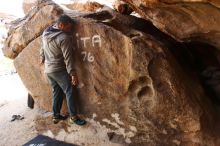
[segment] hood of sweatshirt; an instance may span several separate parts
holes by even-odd
[[[43,33],[43,38],[46,38],[50,43],[50,41],[55,39],[59,34],[63,33],[63,31],[62,31],[55,26],[51,26],[47,28]]]

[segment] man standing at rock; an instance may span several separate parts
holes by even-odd
[[[70,114],[70,123],[75,123],[78,125],[85,125],[86,121],[77,117],[76,113],[76,109],[74,105],[73,89],[71,85],[76,86],[78,82],[76,72],[73,63],[74,63],[73,56],[74,46],[71,33],[73,28],[73,20],[69,16],[65,15],[61,15],[55,25],[51,26],[44,30],[42,37],[42,46],[40,52],[41,60],[41,64],[45,63],[45,72],[47,76],[53,92],[53,121],[55,124],[62,120],[66,119],[60,114],[63,100],[62,93],[66,93],[65,94],[67,101],[68,110]]]

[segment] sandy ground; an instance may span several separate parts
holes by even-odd
[[[38,111],[29,109],[26,105],[27,105],[27,92],[19,78],[17,74],[13,74],[15,75],[4,75],[0,76],[0,90],[1,88],[0,97],[0,132],[0,140],[1,138],[0,145],[3,146],[7,146],[11,145],[12,146],[21,145],[29,139],[30,139],[36,135],[36,133],[34,130],[33,124],[34,116],[38,113],[36,112]],[[10,122],[12,118],[12,115],[16,115],[22,115],[26,117],[28,117],[23,120],[19,121]]]

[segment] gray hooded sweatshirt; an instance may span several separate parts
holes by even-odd
[[[73,55],[74,47],[72,36],[60,30],[53,26],[49,26],[43,33],[42,38],[42,46],[40,50],[40,54],[43,59],[44,59],[45,69],[45,73],[51,73],[59,71],[67,70],[67,72],[71,75],[75,74],[74,64],[74,53]]]

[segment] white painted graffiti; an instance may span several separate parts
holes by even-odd
[[[101,47],[102,45],[102,43],[100,35],[94,35],[91,37],[80,37],[80,36],[77,32],[76,34],[77,48],[83,47],[86,48],[90,45],[90,46],[95,47]],[[95,59],[91,52],[83,51],[81,53],[83,56],[83,61],[93,62]]]
[[[97,46],[100,47],[102,46],[102,43],[100,35],[95,35],[91,37],[80,37],[78,33],[76,33],[77,45],[78,48],[82,46],[81,45],[85,48],[87,47],[89,42],[91,41],[92,46],[95,47]]]
[[[80,53],[83,55],[83,61],[93,62],[94,60],[94,56],[92,56],[90,52],[89,52],[84,51]]]

